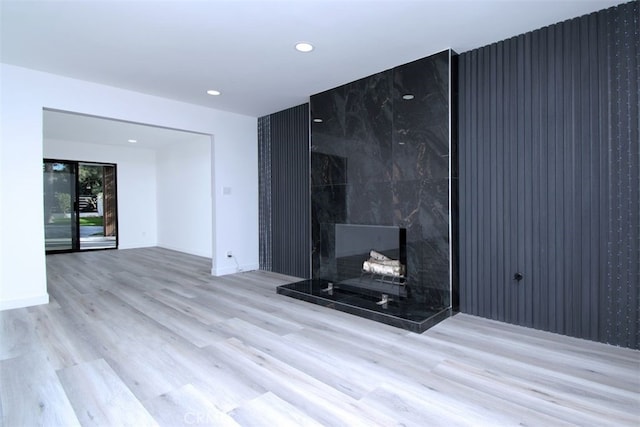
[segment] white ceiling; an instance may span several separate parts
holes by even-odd
[[[450,47],[459,53],[554,23],[624,2],[619,0],[321,0],[98,1],[44,1],[0,0],[1,56],[2,62],[257,117],[307,102],[310,95],[437,52]],[[294,44],[301,40],[311,42],[317,47],[312,53],[302,54],[294,51]],[[214,88],[223,92],[218,98],[206,95],[205,90]]]

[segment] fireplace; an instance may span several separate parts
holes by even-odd
[[[322,224],[320,229],[322,237],[319,247],[319,276],[314,278],[280,286],[276,289],[278,293],[329,307],[416,332],[422,332],[451,314],[451,309],[425,304],[412,294],[412,287],[418,283],[408,257],[407,232],[404,227],[337,223],[339,224]]]
[[[457,160],[455,122],[455,54],[449,50],[381,72],[312,96],[310,100],[311,135],[310,160],[310,274],[303,281],[279,286],[278,293],[340,310],[417,332],[421,332],[453,312],[457,304],[456,217]],[[365,265],[372,258],[373,265]]]
[[[408,269],[406,254],[406,229],[394,226],[343,224],[333,224],[335,237],[334,248],[334,260],[328,259],[335,262],[335,274],[323,278],[333,283],[335,287],[381,299],[383,295],[392,295],[398,298],[406,298],[408,293],[407,274]],[[325,251],[330,254],[332,250]]]

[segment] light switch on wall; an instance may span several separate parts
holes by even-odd
[[[232,190],[231,187],[223,186],[223,195],[231,195]]]

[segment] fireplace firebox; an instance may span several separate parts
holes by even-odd
[[[408,292],[407,277],[406,236],[406,229],[400,227],[390,226],[343,224],[334,224],[335,243],[333,253],[334,257],[326,262],[335,261],[335,275],[330,274],[323,278],[334,283],[335,288],[346,289],[382,299],[382,295],[392,295],[398,298],[405,298]],[[331,253],[331,247],[326,252]]]

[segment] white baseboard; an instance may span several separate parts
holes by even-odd
[[[38,296],[26,298],[21,298],[17,299],[7,300],[0,301],[0,311],[9,310],[18,308],[22,308],[39,305],[45,304],[49,304],[49,296],[47,292],[46,294]]]
[[[157,246],[156,244],[152,244],[147,242],[148,243],[141,243],[137,244],[133,243],[125,244],[120,244],[119,242],[118,248],[123,250],[128,249],[148,248]]]
[[[226,267],[222,268],[212,268],[211,273],[214,276],[222,276],[230,274],[234,274],[248,271],[259,270],[259,264],[246,264],[239,266],[239,271],[237,266]]]
[[[171,245],[164,244],[162,243],[158,243],[158,247],[175,251],[202,257],[207,258],[211,258],[211,254],[207,253],[179,247]]]

